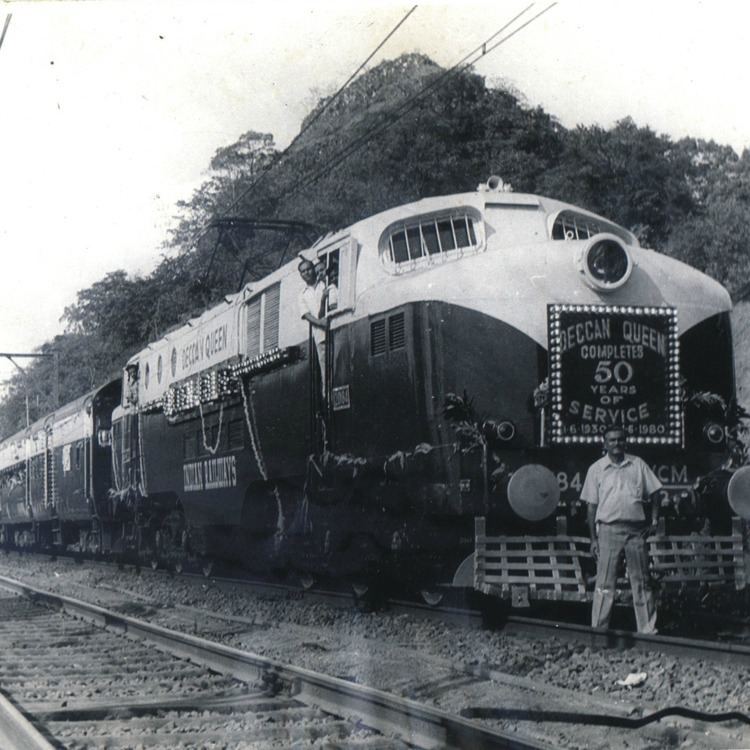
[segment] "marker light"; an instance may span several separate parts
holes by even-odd
[[[711,443],[715,445],[722,443],[724,439],[724,430],[721,425],[714,423],[707,423],[703,429],[703,433],[706,439]]]

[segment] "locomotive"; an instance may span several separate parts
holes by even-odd
[[[155,565],[196,563],[209,573],[214,560],[232,560],[252,569],[295,571],[303,582],[329,573],[355,581],[360,590],[377,577],[432,595],[440,586],[472,587],[507,598],[517,595],[585,600],[590,593],[585,584],[585,511],[578,496],[587,467],[600,455],[602,430],[611,423],[623,426],[633,449],[651,464],[662,483],[660,537],[652,546],[669,581],[685,584],[679,563],[688,544],[696,583],[717,579],[714,568],[695,563],[696,542],[723,566],[722,583],[739,588],[744,585],[747,470],[726,471],[734,437],[734,383],[729,294],[718,283],[675,259],[641,247],[633,232],[588,211],[550,198],[512,192],[496,177],[473,192],[428,198],[390,209],[326,235],[300,254],[323,265],[328,295],[326,344],[320,359],[308,323],[299,316],[298,299],[305,285],[293,260],[145,347],[125,364],[122,376],[0,443],[0,539],[7,545],[75,548],[82,551],[127,553]]]

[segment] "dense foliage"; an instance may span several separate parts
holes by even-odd
[[[517,191],[543,193],[591,209],[633,230],[644,244],[703,269],[735,291],[748,282],[750,231],[750,152],[739,156],[729,147],[694,139],[674,141],[626,118],[610,129],[587,125],[568,130],[540,108],[526,107],[517,94],[504,88],[487,86],[481,77],[468,71],[451,76],[422,55],[408,55],[383,63],[359,78],[335,100],[322,100],[302,125],[301,133],[287,152],[278,152],[271,134],[249,131],[235,143],[219,149],[208,166],[205,181],[187,201],[178,203],[180,217],[164,242],[162,261],[150,275],[136,278],[116,269],[79,294],[63,315],[67,331],[42,347],[59,351],[61,404],[115,376],[129,355],[248,280],[263,276],[315,239],[311,227],[269,228],[245,220],[290,220],[314,226],[321,234],[389,207],[425,196],[472,190],[491,174],[498,174]],[[52,409],[52,362],[45,359],[27,367],[32,421]],[[26,381],[18,374],[0,408],[0,434],[7,435],[24,426]]]

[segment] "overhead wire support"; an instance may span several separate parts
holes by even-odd
[[[306,124],[281,153],[279,153],[268,167],[261,171],[260,175],[229,204],[218,218],[222,218],[262,182],[265,177],[285,158],[302,136],[338,98],[359,73],[405,22],[418,6],[414,5],[401,19],[380,43],[326,102],[323,106]],[[192,245],[202,238],[213,227],[213,221],[201,229],[196,235],[189,240],[188,244]]]
[[[3,28],[2,33],[0,33],[0,48],[1,48],[5,38],[12,16],[9,12],[6,16]]]
[[[448,79],[474,64],[514,36],[557,4],[553,2],[514,30],[490,46],[486,46],[535,4],[528,6],[476,48],[467,54],[460,61],[424,86],[421,90],[394,109],[388,112],[388,119],[372,127],[345,146],[334,159],[316,171],[303,175],[292,190],[285,194],[288,197],[296,194],[302,189],[308,187],[329,172],[375,137],[385,131],[407,114],[433,89],[446,83]]]

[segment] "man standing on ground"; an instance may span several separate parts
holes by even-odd
[[[617,566],[624,549],[632,593],[638,632],[646,634],[656,633],[656,606],[650,585],[646,539],[649,534],[655,532],[658,519],[658,505],[653,496],[663,486],[646,463],[638,457],[625,452],[626,440],[624,428],[615,426],[607,428],[604,435],[605,456],[594,463],[588,470],[580,498],[588,504],[588,520],[591,537],[591,551],[597,562],[597,572],[592,611],[592,628],[608,628],[615,597]]]

